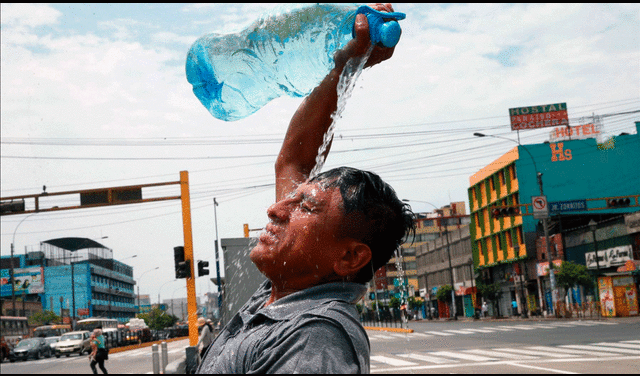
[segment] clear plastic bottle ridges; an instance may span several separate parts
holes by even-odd
[[[399,39],[400,29],[396,21],[384,23],[379,12],[352,4],[289,4],[261,17],[240,32],[228,34],[207,34],[195,41],[188,52],[186,64],[186,75],[195,95],[214,117],[227,121],[243,119],[260,109],[271,100],[280,96],[303,97],[309,94],[334,66],[333,56],[336,50],[343,48],[353,37],[353,26],[357,12],[364,13],[368,16],[372,41],[391,47]],[[385,20],[392,19],[397,20],[405,18],[403,13],[385,13]]]

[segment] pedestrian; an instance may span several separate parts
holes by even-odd
[[[196,346],[200,351],[200,355],[203,359],[205,354],[212,342],[213,338],[209,325],[207,325],[205,318],[201,317],[198,320],[198,330],[200,334],[199,336],[199,340]]]
[[[487,317],[488,309],[488,307],[486,301],[484,301],[482,305],[482,317]]]
[[[518,307],[517,303],[515,299],[513,299],[511,304],[512,306],[512,315],[515,316],[517,315]]]
[[[91,335],[92,339],[90,343],[92,347],[91,360],[90,366],[94,374],[97,374],[96,364],[98,365],[104,374],[108,373],[104,365],[104,361],[108,359],[108,352],[105,346],[105,342],[103,334],[101,329],[96,328]]]
[[[431,306],[430,309],[430,311],[431,317],[429,318],[434,319],[435,317],[435,307]]]
[[[198,369],[197,373],[369,373],[370,346],[355,305],[365,294],[366,286],[377,269],[385,265],[402,243],[405,236],[415,232],[414,217],[409,205],[400,200],[393,189],[376,174],[348,167],[335,168],[312,177],[311,173],[316,165],[317,152],[330,125],[337,106],[337,88],[339,79],[348,59],[365,55],[371,45],[366,17],[361,14],[356,17],[354,28],[356,37],[334,56],[335,67],[300,105],[292,118],[275,165],[275,181],[276,201],[267,211],[269,221],[249,255],[251,260],[267,279],[254,294],[227,323],[213,343]],[[391,57],[394,49],[375,46],[364,67],[370,67]],[[371,6],[380,11],[393,12],[390,4]],[[331,146],[329,142],[322,157],[326,157]]]

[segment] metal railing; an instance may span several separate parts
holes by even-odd
[[[398,309],[381,309],[377,311],[368,311],[360,313],[360,320],[363,326],[385,327],[392,328],[408,328],[408,317],[405,312]]]
[[[588,302],[580,304],[576,303],[570,304],[560,301],[557,301],[555,307],[555,316],[559,318],[602,318],[601,311],[600,302]]]

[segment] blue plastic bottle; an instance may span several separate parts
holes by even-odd
[[[359,13],[365,13],[368,19],[372,42],[391,48],[398,42],[401,32],[397,21],[406,18],[403,13],[381,13],[367,6],[359,6],[355,4],[290,4],[285,7],[261,17],[242,31],[232,34],[209,34],[201,37],[192,45],[187,55],[186,68],[187,79],[193,86],[193,92],[214,117],[227,121],[239,120],[252,114],[273,99],[286,94],[293,97],[302,97],[307,95],[315,88],[334,66],[333,56],[336,50],[343,48],[353,37],[355,17]]]

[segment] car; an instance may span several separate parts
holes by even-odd
[[[85,353],[91,353],[90,338],[90,331],[75,331],[63,334],[55,345],[55,350],[54,352],[57,359],[62,355],[68,356],[77,353],[81,356]]]
[[[60,336],[54,336],[50,337],[45,337],[45,341],[49,346],[49,351],[47,355],[44,356],[49,357],[50,357],[55,354],[55,350],[56,342],[57,344],[60,340]]]
[[[23,360],[25,361],[32,357],[35,359],[40,359],[43,355],[49,351],[46,343],[44,338],[40,337],[33,338],[29,338],[23,339],[11,350],[9,354],[9,359],[11,363],[17,360]]]

